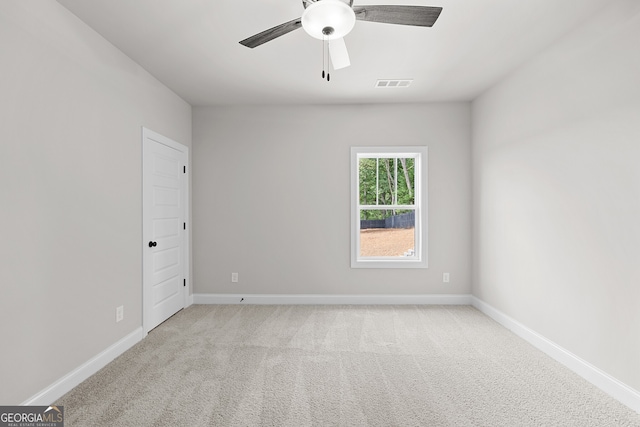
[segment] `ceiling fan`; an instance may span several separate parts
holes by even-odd
[[[383,5],[353,6],[353,0],[301,0],[305,9],[301,17],[263,31],[239,42],[241,44],[250,48],[254,48],[301,27],[312,37],[328,42],[328,50],[334,70],[350,66],[349,56],[343,38],[353,29],[356,20],[393,24],[429,27],[433,26],[442,11],[442,7],[395,5]]]

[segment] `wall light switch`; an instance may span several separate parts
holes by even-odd
[[[238,281],[238,274],[237,272],[233,272],[231,275],[231,279],[232,283],[237,283]]]
[[[116,308],[116,323],[122,321],[124,316],[124,307],[121,305]]]
[[[448,273],[443,273],[443,282],[445,283],[449,283],[450,281],[450,274]]]

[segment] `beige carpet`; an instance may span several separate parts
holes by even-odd
[[[158,327],[148,337],[56,402],[65,406],[66,426],[476,426],[640,426],[640,415],[625,407],[476,310],[469,306],[191,306]]]

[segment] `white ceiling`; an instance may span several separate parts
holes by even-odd
[[[63,5],[193,106],[241,104],[322,104],[456,101],[471,100],[607,4],[606,0],[355,0],[354,5],[379,4],[407,4],[444,7],[440,17],[432,29],[357,21],[354,30],[345,37],[352,64],[349,68],[333,71],[330,83],[322,79],[322,42],[312,38],[300,29],[251,50],[237,42],[256,33],[301,16],[303,9],[302,0],[57,0]],[[393,89],[375,89],[376,79],[415,79],[409,88]]]

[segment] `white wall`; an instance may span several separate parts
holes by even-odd
[[[193,133],[194,185],[194,257],[195,293],[246,294],[468,294],[470,290],[470,104],[434,105],[242,107],[195,108]],[[427,145],[429,150],[429,269],[350,269],[350,147],[356,145]],[[451,284],[442,284],[442,274],[446,271],[451,273]],[[230,283],[231,272],[239,272],[239,284]]]
[[[601,13],[564,37],[473,103],[473,291],[474,295],[636,390],[640,390],[640,48],[640,2],[629,0],[610,2]]]
[[[191,139],[191,107],[53,0],[26,1],[4,0],[0,2],[0,320],[0,404],[19,404],[141,326],[141,127],[145,126],[189,146]],[[115,324],[115,309],[119,304],[125,307],[125,321]]]

